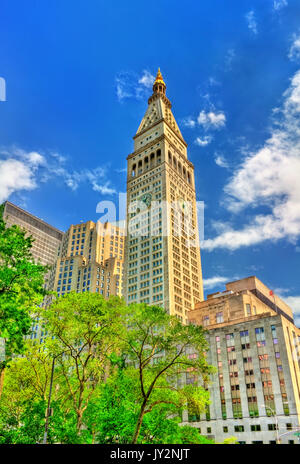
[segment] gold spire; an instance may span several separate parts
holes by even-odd
[[[160,69],[159,67],[158,70],[156,78],[154,84],[159,83],[161,83],[165,85]]]

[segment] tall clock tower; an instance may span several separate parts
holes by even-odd
[[[192,309],[196,303],[203,300],[203,290],[194,177],[194,167],[187,157],[187,145],[182,136],[171,110],[172,106],[166,95],[166,85],[159,69],[153,87],[153,94],[148,100],[148,107],[134,138],[134,152],[127,157],[127,231],[125,253],[124,288],[126,303],[141,302],[164,307],[170,314],[175,315],[186,324],[188,311]]]

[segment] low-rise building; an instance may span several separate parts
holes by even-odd
[[[240,443],[272,443],[280,440],[281,443],[298,443],[297,429],[300,429],[300,330],[294,325],[292,309],[259,280],[255,276],[226,284],[226,291],[208,295],[206,300],[197,304],[194,310],[189,312],[189,322],[195,324],[204,326],[207,331],[207,337],[210,348],[207,354],[208,363],[216,366],[217,371],[212,377],[208,388],[210,392],[211,403],[205,414],[198,417],[184,415],[184,423],[189,423],[198,428],[200,433],[211,437],[220,442],[231,436],[236,436]]]

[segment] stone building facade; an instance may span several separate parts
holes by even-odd
[[[127,157],[127,230],[125,260],[126,264],[124,273],[125,277],[124,293],[127,303],[142,302],[153,305],[157,304],[165,308],[169,313],[178,317],[185,324],[188,313],[196,303],[203,300],[203,291],[194,174],[194,167],[187,157],[187,147],[171,110],[172,105],[165,93],[167,89],[159,70],[153,86],[153,94],[148,100],[148,107],[134,138],[134,152]]]
[[[284,302],[255,277],[226,284],[226,291],[210,295],[205,301],[198,304],[194,310],[189,313],[189,323],[205,326],[210,349],[207,353],[208,363],[214,365],[217,369],[208,387],[210,393],[211,403],[207,411],[199,417],[185,414],[184,421],[198,428],[201,433],[221,442],[230,436],[236,436],[240,443],[272,443],[280,441],[282,443],[298,443],[298,438],[295,434],[300,427],[300,330],[294,325],[292,311]]]

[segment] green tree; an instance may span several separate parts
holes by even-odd
[[[0,337],[4,339],[5,343],[5,353],[0,363],[0,398],[2,393],[5,369],[14,354],[19,354],[24,352],[24,336],[28,334],[31,326],[31,315],[42,301],[45,294],[44,283],[44,278],[47,268],[34,262],[31,252],[33,237],[26,237],[26,231],[15,225],[7,228],[3,218],[4,205],[0,205]]]
[[[136,370],[131,367],[122,367],[117,371],[113,372],[107,380],[105,384],[101,385],[98,396],[90,402],[84,414],[83,421],[84,425],[92,438],[92,443],[107,443],[111,444],[115,443],[124,444],[130,443],[135,430],[140,408],[139,397],[139,386],[138,379],[135,374]],[[158,403],[154,409],[145,415],[141,428],[139,436],[139,443],[150,444],[188,444],[213,443],[200,435],[198,430],[190,426],[180,426],[181,417],[175,401],[174,404]]]
[[[100,295],[88,292],[82,293],[71,292],[63,297],[57,299],[50,307],[42,312],[42,317],[48,332],[48,338],[45,349],[54,357],[65,382],[61,386],[66,397],[70,400],[77,415],[77,432],[81,432],[83,414],[100,383],[104,382],[109,374],[109,355],[118,348],[120,336],[123,328],[120,322],[121,313],[125,306],[123,300],[117,297],[110,297],[107,301]]]
[[[34,345],[32,341],[26,340],[26,350],[23,356],[12,360],[4,381],[4,388],[0,405],[0,443],[33,443],[42,442],[45,426],[45,414],[49,392],[52,362],[51,354],[38,345]],[[48,443],[78,443],[82,442],[76,431],[76,414],[66,394],[64,378],[58,365],[54,371],[52,400],[51,405],[53,412],[49,420]]]
[[[171,413],[182,408],[187,404],[189,409],[199,413],[203,411],[208,401],[207,393],[203,387],[199,386],[199,382],[206,382],[213,369],[207,364],[205,355],[208,345],[202,328],[191,325],[182,325],[178,319],[167,314],[164,309],[157,306],[149,306],[145,304],[131,304],[123,321],[126,335],[122,337],[123,347],[123,353],[127,363],[135,368],[132,373],[138,385],[137,401],[139,405],[135,429],[132,439],[132,443],[137,443],[143,422],[146,414],[163,405],[169,405]],[[182,378],[188,372],[193,375],[197,385],[186,385]]]

